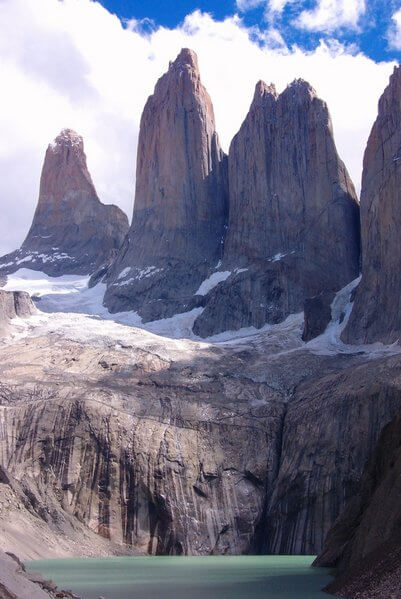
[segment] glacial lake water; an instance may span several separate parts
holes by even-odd
[[[314,558],[309,556],[217,556],[215,557],[123,557],[43,560],[30,562],[26,564],[28,570],[39,572],[46,578],[52,579],[60,588],[72,590],[85,599],[97,599],[101,596],[107,599],[322,599],[331,597],[320,590],[331,580],[328,570],[309,567]]]

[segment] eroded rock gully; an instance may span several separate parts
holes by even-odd
[[[372,364],[365,356],[320,356],[301,350],[277,355],[259,341],[243,345],[214,346],[190,342],[179,358],[179,343],[170,340],[167,345],[151,336],[143,345],[85,344],[55,333],[46,336],[26,337],[0,346],[0,462],[2,469],[0,488],[0,545],[24,557],[59,555],[88,555],[135,552],[158,554],[234,554],[251,552],[310,553],[320,550],[325,534],[350,495],[383,425],[401,408],[397,372],[401,371],[401,359],[396,357],[378,360],[373,381]]]

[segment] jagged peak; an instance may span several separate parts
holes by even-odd
[[[188,48],[182,48],[176,59],[174,61],[170,61],[169,66],[169,71],[174,70],[181,69],[188,66],[199,73],[198,60],[196,53],[192,50]]]
[[[267,84],[262,80],[260,80],[256,83],[255,88],[254,97],[254,101],[261,97],[263,97],[267,95],[272,96],[275,98],[277,97],[277,92],[274,84],[273,83]]]
[[[66,146],[78,148],[83,149],[83,138],[77,132],[72,129],[68,128],[64,128],[58,135],[54,140],[54,141],[50,143],[49,148],[53,150],[62,147]]]
[[[301,78],[297,78],[292,81],[287,87],[282,94],[287,94],[291,93],[295,96],[296,95],[308,95],[312,99],[317,97],[317,93],[311,84],[305,80]]]

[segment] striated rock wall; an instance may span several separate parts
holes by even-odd
[[[399,232],[401,225],[400,192],[401,186],[401,67],[396,67],[388,85],[379,102],[378,115],[370,134],[364,157],[361,198],[362,272],[362,280],[357,290],[353,309],[348,325],[343,334],[343,340],[352,343],[368,343],[379,341],[390,343],[399,340],[401,332],[401,303],[399,291],[401,284],[401,247],[399,241]]]
[[[401,409],[401,359],[397,356],[373,361],[366,355],[314,355],[303,349],[283,351],[279,336],[258,338],[245,344],[218,347],[173,340],[169,342],[145,333],[131,332],[136,341],[130,342],[124,329],[124,340],[98,339],[90,344],[70,340],[71,328],[62,336],[53,331],[57,323],[52,321],[50,335],[23,339],[0,347],[0,462],[5,476],[0,481],[0,544],[23,556],[25,551],[34,557],[47,549],[49,555],[137,552],[165,554],[312,553],[320,551],[325,535],[356,488],[366,459],[370,455],[382,427]],[[34,544],[38,533],[44,540],[42,549]]]
[[[210,97],[201,82],[196,55],[191,50],[183,49],[164,75],[158,81],[153,94],[146,103],[141,120],[137,157],[135,202],[131,228],[120,254],[109,272],[105,302],[111,311],[135,309],[148,321],[191,309],[196,290],[221,257],[227,216],[227,186],[226,159],[220,147]]]
[[[128,218],[117,206],[101,204],[87,168],[82,137],[70,129],[64,129],[47,148],[41,177],[38,203],[30,230],[20,249],[0,259],[0,273],[14,272],[20,268],[29,268],[42,271],[52,276],[58,276],[64,274],[90,274],[105,261],[121,246],[128,229]]]
[[[232,272],[231,276],[210,292],[206,300],[206,307],[195,323],[194,331],[202,337],[228,330],[279,322],[292,313],[302,311],[305,299],[325,291],[337,291],[359,275],[359,210],[355,190],[345,167],[336,151],[328,108],[306,81],[296,80],[278,96],[274,87],[259,81],[248,115],[231,144],[228,161],[229,183],[229,220],[221,270]]]
[[[151,554],[241,554],[250,550],[263,503],[265,486],[270,487],[278,470],[278,449],[284,405],[281,394],[260,383],[218,375],[216,371],[191,373],[191,367],[180,377],[178,366],[174,377],[168,362],[149,352],[129,352],[125,355],[57,341],[55,347],[45,339],[35,339],[36,354],[26,347],[16,347],[3,363],[0,416],[0,461],[11,478],[24,485],[33,510],[53,528],[57,527],[62,537],[71,536],[71,525],[74,519],[111,543],[110,549],[120,546]],[[53,355],[49,366],[39,367],[46,351]]]

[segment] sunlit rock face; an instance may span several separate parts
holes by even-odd
[[[362,272],[362,280],[357,290],[353,309],[348,326],[343,335],[344,340],[351,343],[368,343],[379,341],[390,343],[399,340],[401,333],[401,246],[400,242],[401,212],[401,67],[396,67],[390,81],[379,102],[378,115],[370,135],[364,157],[361,198]]]
[[[0,272],[11,272],[23,267],[42,271],[50,275],[73,274],[90,274],[119,249],[128,230],[128,221],[126,216],[117,206],[101,204],[87,167],[82,137],[70,129],[64,129],[47,148],[41,176],[39,198],[32,224],[27,236],[20,249],[0,259]]]
[[[221,149],[216,131],[212,104],[209,95],[201,82],[196,54],[190,50],[183,49],[164,75],[158,81],[153,94],[146,103],[141,120],[137,158],[136,192],[132,224],[129,234],[117,259],[109,272],[105,303],[112,311],[135,309],[146,319],[155,319],[191,309],[201,300],[194,297],[196,290],[221,258],[227,213],[227,192],[226,159]]]
[[[248,115],[231,144],[228,161],[229,183],[229,221],[221,270],[231,270],[232,276],[213,290],[206,299],[206,308],[195,324],[194,331],[203,336],[227,330],[278,322],[291,313],[302,311],[304,300],[325,291],[336,291],[359,275],[359,210],[354,187],[335,147],[328,108],[306,81],[296,80],[278,95],[274,87],[258,82]]]

